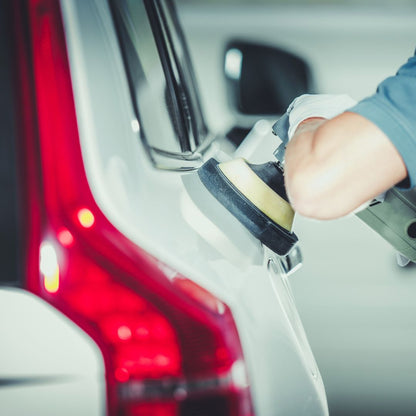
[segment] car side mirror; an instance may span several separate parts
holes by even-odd
[[[228,43],[224,56],[224,71],[226,80],[228,97],[230,104],[235,111],[244,115],[276,115],[283,114],[293,99],[302,94],[312,92],[312,78],[310,68],[305,60],[283,49],[237,40]]]

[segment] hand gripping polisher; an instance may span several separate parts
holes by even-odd
[[[281,138],[282,142],[273,154],[277,160],[258,165],[252,165],[242,158],[220,163],[214,159],[210,159],[197,171],[202,182],[214,197],[227,209],[257,238],[264,244],[279,255],[284,256],[295,246],[298,240],[292,229],[295,214],[288,200],[284,184],[284,153],[288,138],[287,134],[289,122],[287,113],[273,125],[273,133]],[[399,265],[405,265],[410,261],[416,262],[416,188],[407,192],[393,187],[385,193],[382,198],[376,198],[368,204],[367,208],[355,214],[363,221],[394,247],[401,258]]]

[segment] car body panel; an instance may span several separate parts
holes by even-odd
[[[34,415],[50,415],[58,413],[64,415],[76,414],[83,415],[101,415],[105,407],[105,398],[104,365],[99,348],[79,327],[48,304],[33,294],[18,288],[0,288],[0,332],[2,336],[0,360],[0,413],[6,415],[20,415],[30,413]]]
[[[234,224],[234,232],[240,233],[239,245],[232,256],[233,236],[225,233],[228,245],[220,247],[216,245],[220,239],[215,237],[209,242],[201,236],[205,233],[189,224],[189,195],[184,187],[183,176],[196,174],[157,170],[151,164],[142,142],[129,96],[128,86],[108,7],[101,2],[63,1],[62,5],[74,90],[81,144],[88,180],[95,199],[105,215],[121,231],[138,245],[172,268],[206,288],[230,306],[237,324],[249,370],[257,415],[267,415],[292,412],[297,414],[318,415],[327,413],[324,388],[308,345],[298,339],[294,324],[288,317],[297,312],[293,305],[291,312],[285,309],[291,302],[288,291],[282,285],[274,292],[267,267],[270,257],[280,269],[280,260],[266,250],[245,230],[238,224]],[[209,196],[204,196],[203,205],[212,204],[210,210],[221,209],[217,201],[209,200]],[[215,145],[210,151],[210,155],[220,152]],[[278,272],[274,279],[279,279],[284,273]],[[91,55],[90,50],[95,44],[95,54]],[[99,44],[95,36],[100,36]]]
[[[277,414],[328,415],[324,386],[298,315],[282,260],[264,247],[227,212],[200,184],[195,170],[187,173],[155,169],[141,139],[140,125],[133,110],[126,74],[108,2],[96,0],[61,0],[61,4],[84,164],[90,188],[99,207],[112,224],[138,246],[157,258],[166,276],[171,279],[178,272],[197,283],[225,302],[232,310],[243,348],[256,416],[267,416]],[[36,296],[18,287],[6,288],[0,288],[0,329],[2,336],[0,366],[0,413],[10,415],[30,414],[99,415],[106,413],[105,367],[100,349],[82,330],[60,312]],[[205,153],[205,157],[229,158],[232,145],[226,152],[220,136]]]

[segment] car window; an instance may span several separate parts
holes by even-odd
[[[169,7],[164,6],[159,2],[151,2],[131,0],[114,0],[112,4],[121,47],[128,76],[133,104],[135,109],[141,135],[152,159],[158,165],[158,156],[185,159],[192,159],[206,132],[196,95],[186,50],[182,45],[183,40],[176,30],[175,23],[171,15],[174,11]],[[166,160],[162,167],[169,167]]]
[[[187,108],[191,122],[190,128],[192,129],[191,139],[196,147],[201,144],[202,140],[207,136],[207,129],[203,119],[202,110],[200,106],[197,87],[192,67],[190,56],[185,39],[178,20],[176,11],[174,9],[174,4],[170,1],[157,1],[162,12],[161,17],[166,28],[166,37],[175,60],[177,64],[180,79],[178,81],[181,87],[181,93],[189,104]]]

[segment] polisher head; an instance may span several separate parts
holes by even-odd
[[[237,159],[221,163],[211,158],[197,171],[202,182],[212,195],[240,221],[252,234],[273,251],[279,255],[286,255],[297,242],[297,237],[292,231],[294,212],[288,201],[284,186],[283,171],[277,163],[271,162],[259,165],[251,165],[243,159]]]

